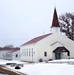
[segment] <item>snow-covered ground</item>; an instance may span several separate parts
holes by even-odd
[[[18,70],[14,69],[14,67],[10,67],[10,66],[7,67],[17,71],[24,73],[26,73],[28,75],[74,75],[74,59],[66,59],[62,60],[57,60],[51,61],[47,63],[44,62],[40,63],[33,63],[35,64],[31,63],[30,64],[28,63],[17,61],[2,61],[4,60],[0,61],[0,64],[4,64],[9,62],[10,63],[11,62],[16,63],[20,63],[24,64],[24,67],[20,67],[22,68]]]

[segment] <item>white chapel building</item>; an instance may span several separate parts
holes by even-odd
[[[21,55],[20,58],[21,61],[36,62],[37,62],[41,59],[44,61],[51,59],[63,59],[74,58],[74,41],[71,40],[64,35],[61,34],[60,29],[60,28],[57,15],[56,9],[55,7],[54,12],[52,23],[51,30],[52,28],[52,33],[47,34],[36,37],[29,41],[21,45],[20,50]]]

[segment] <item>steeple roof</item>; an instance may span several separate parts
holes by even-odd
[[[52,26],[50,27],[60,27],[59,24],[57,13],[56,8],[54,8],[54,13],[53,17]]]

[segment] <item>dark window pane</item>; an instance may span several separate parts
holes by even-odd
[[[44,52],[44,56],[47,56],[47,52]]]

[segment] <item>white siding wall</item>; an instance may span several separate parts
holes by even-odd
[[[32,45],[26,45],[21,47],[20,50],[21,48],[20,52],[21,54],[20,59],[23,61],[31,61],[29,62],[35,61],[36,57],[36,49],[35,51],[36,47],[35,49],[35,44],[30,44]]]
[[[56,48],[60,46],[60,47],[63,46],[70,51],[70,56],[71,58],[74,58],[74,41],[71,40],[65,36],[58,33],[52,34],[52,36],[51,37],[49,36],[49,38],[51,38],[49,39],[50,45],[51,45],[57,41],[60,43],[54,44],[53,46],[50,47],[52,48],[52,51],[55,50]],[[68,58],[68,57],[66,57],[66,54],[64,53],[64,55],[65,57],[64,58]],[[50,39],[51,39],[51,40]],[[54,56],[53,57],[54,57]]]
[[[59,47],[63,46],[70,51],[70,57],[73,58],[74,58],[74,42],[66,37],[66,36],[60,34],[60,33],[57,33],[50,35],[42,40],[38,42],[35,44],[26,45],[21,47],[21,60],[26,61],[33,61],[38,62],[41,57],[44,61],[45,60],[54,59],[54,55],[53,51],[58,47],[61,46]],[[28,49],[28,51],[30,47],[31,51],[33,47],[33,51],[35,52],[35,56],[34,54],[33,59],[32,56],[27,56],[23,55],[25,54],[25,49]],[[62,53],[64,56],[61,58],[68,58],[66,53]],[[47,52],[47,57],[44,56],[44,52]],[[55,43],[55,42],[59,42],[60,43]],[[55,45],[52,45],[53,44]]]
[[[51,48],[49,44],[44,44],[47,42],[43,41],[37,44],[37,60],[38,62],[40,58],[44,60],[43,61],[47,60],[52,59],[52,52]],[[47,56],[44,56],[44,52],[47,52]]]
[[[52,33],[60,33],[60,27],[52,27],[51,29]]]
[[[37,56],[38,60],[41,58],[44,60],[54,59],[53,58],[53,51],[51,45],[53,43],[56,41],[56,37],[55,39],[53,34],[51,35],[50,35],[37,43],[37,49],[38,53],[37,51],[38,55],[37,54],[38,58]],[[47,53],[47,57],[44,56],[44,52],[46,51]]]
[[[25,56],[24,58],[23,54],[25,49],[29,48],[33,48],[33,49],[35,52],[35,56],[33,58],[34,61],[37,62],[38,62],[41,57],[43,60],[47,60],[52,59],[53,55],[52,57],[53,52],[52,54],[52,49],[50,45],[57,40],[55,38],[54,40],[54,36],[52,36],[53,34],[47,37],[35,44],[27,45],[21,47],[21,60],[26,61],[32,61],[32,57],[31,56],[29,57]],[[47,52],[47,57],[44,56],[44,52]],[[53,39],[51,40],[52,37]]]
[[[0,53],[0,59],[3,59],[3,55],[7,53],[9,50],[1,50]]]
[[[74,58],[74,41],[73,41],[69,39],[65,36],[62,35],[62,37],[60,34],[56,36],[58,41],[59,41],[64,44],[65,48],[67,48],[70,52],[70,57],[73,58]]]
[[[17,51],[12,53],[12,60],[20,60],[20,50]]]
[[[67,52],[62,52],[61,55],[62,59],[68,59]]]

